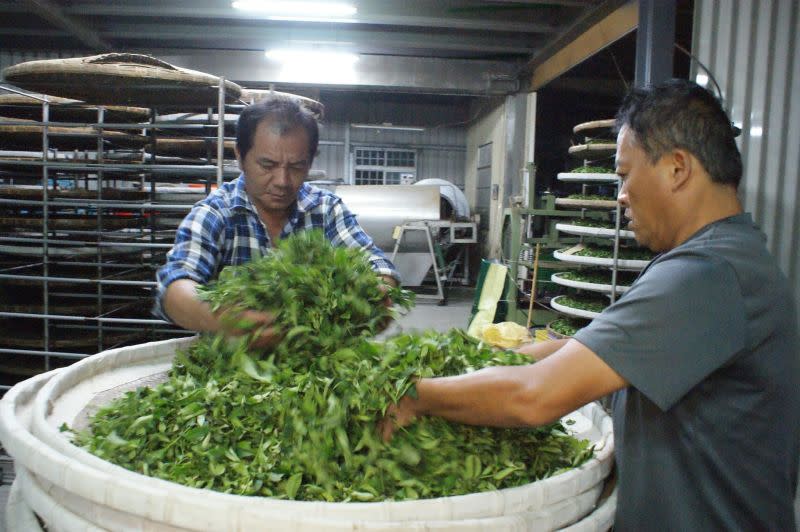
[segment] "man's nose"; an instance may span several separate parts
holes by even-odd
[[[289,184],[290,180],[290,171],[288,165],[279,165],[274,168],[273,174],[273,178],[276,183],[281,184]]]
[[[617,196],[617,200],[621,205],[626,206],[628,205],[628,195],[626,187],[625,187],[624,183],[620,185]]]

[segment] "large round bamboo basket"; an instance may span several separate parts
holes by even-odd
[[[77,100],[39,94],[29,96],[18,94],[0,94],[0,116],[35,120],[38,121],[42,120],[42,99],[46,98],[49,104],[48,111],[50,121],[95,123],[99,120],[98,107],[86,104]],[[104,110],[103,121],[110,123],[133,123],[147,120],[150,115],[149,109],[135,107],[113,106],[106,106]]]
[[[93,200],[99,199],[108,200],[133,201],[140,201],[149,198],[149,192],[135,189],[118,189],[106,187],[99,191],[99,195],[97,190],[75,189],[58,189],[48,188],[48,200],[61,199],[70,199]],[[14,199],[24,199],[40,201],[43,200],[43,190],[41,185],[2,185],[0,188],[0,197]]]
[[[32,121],[0,117],[0,148],[7,150],[18,149],[41,149],[44,126]],[[99,133],[98,129],[87,127],[48,126],[48,141],[51,148],[97,150]],[[103,130],[101,136],[105,144],[121,148],[142,148],[149,142],[146,136],[126,133],[115,131]]]
[[[204,107],[217,105],[220,78],[209,74],[178,67],[147,55],[124,53],[110,53],[86,57],[30,61],[8,67],[3,72],[3,76],[7,81],[24,89],[62,97],[71,98],[94,104],[148,107],[169,106],[180,106],[184,109],[193,105]],[[224,84],[225,97],[228,102],[236,102],[241,94],[241,86],[226,80]]]
[[[5,523],[7,532],[42,532],[42,529],[33,511],[25,499],[22,493],[19,482],[15,480],[12,484],[9,491],[5,513]]]
[[[198,138],[176,138],[162,137],[156,139],[156,155],[161,155],[185,157],[195,157],[216,159],[217,155],[217,138],[211,138],[206,139]],[[235,141],[226,139],[223,143],[224,149],[224,157],[231,159],[235,158],[234,149]],[[149,153],[151,150],[149,147],[145,150]]]
[[[135,217],[126,217],[106,216],[99,222],[96,217],[89,216],[63,215],[57,213],[48,215],[47,227],[49,231],[90,230],[100,227],[103,231],[136,228],[146,225],[146,219]],[[41,216],[34,215],[32,216],[0,216],[0,227],[7,229],[14,229],[22,231],[43,230],[44,222]]]
[[[575,414],[577,429],[597,443],[596,457],[580,468],[520,487],[492,492],[417,501],[369,503],[338,503],[289,501],[258,497],[245,497],[191,488],[130,472],[100,459],[71,444],[58,427],[64,419],[74,426],[88,412],[128,389],[158,382],[169,368],[176,349],[189,346],[193,338],[163,341],[112,350],[88,358],[53,375],[38,376],[14,387],[0,403],[0,438],[11,456],[34,475],[54,500],[69,511],[93,520],[94,525],[118,530],[124,518],[130,526],[154,530],[255,530],[269,524],[270,530],[401,530],[418,529],[441,530],[552,530],[574,523],[591,514],[611,465],[614,444],[610,420],[598,405],[588,405]],[[23,421],[30,419],[30,432]],[[31,408],[28,419],[24,413]]]
[[[19,482],[24,500],[35,514],[39,516],[48,525],[48,529],[69,531],[102,532],[108,530],[96,526],[78,514],[66,508],[53,498],[47,487],[41,485],[37,478],[23,467],[17,467],[16,472],[16,479],[14,483]]]
[[[306,109],[319,120],[324,119],[324,105],[320,102],[316,100],[295,94],[281,92],[264,89],[252,89],[244,88],[242,92],[240,99],[247,104],[252,104],[265,99],[277,97],[282,98],[288,98],[293,100]]]

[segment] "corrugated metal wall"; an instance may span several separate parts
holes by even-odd
[[[767,235],[769,247],[793,285],[796,301],[800,301],[800,238],[797,231],[800,226],[800,3],[795,0],[695,0],[693,52],[710,70],[720,86],[726,106],[734,123],[742,129],[739,145],[743,158],[744,172],[740,193],[744,205]],[[692,74],[696,76],[705,73],[695,65]]]
[[[388,148],[413,149],[417,151],[417,180],[432,178],[447,179],[463,189],[465,180],[466,129],[453,127],[431,128],[422,131],[384,130],[351,128],[349,140],[350,152],[356,146],[372,146]],[[321,130],[319,153],[312,169],[324,171],[327,179],[335,179],[339,178],[347,180],[345,161],[346,133],[349,123],[326,123]]]

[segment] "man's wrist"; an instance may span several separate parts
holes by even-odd
[[[381,281],[393,287],[397,287],[398,286],[398,282],[397,281],[394,277],[387,275],[382,275],[378,277],[382,280]]]

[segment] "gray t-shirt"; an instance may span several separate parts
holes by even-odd
[[[800,347],[791,288],[765,247],[765,235],[754,226],[750,214],[741,214],[709,224],[679,246],[655,259],[622,298],[574,336],[631,384],[614,397],[614,422],[619,491],[616,530],[795,530],[793,506],[800,452]]]

